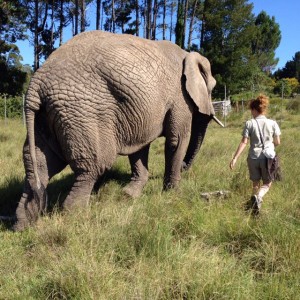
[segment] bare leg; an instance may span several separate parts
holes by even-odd
[[[257,195],[262,202],[263,198],[265,195],[269,190],[272,184],[272,182],[268,182],[268,183],[263,182],[263,184],[259,189]]]
[[[129,159],[131,166],[131,170],[132,174],[130,183],[125,186],[123,190],[125,193],[134,198],[136,198],[140,196],[142,192],[143,188],[148,180],[148,159],[150,144],[145,147],[139,151],[133,154],[129,155]]]
[[[253,181],[252,184],[252,190],[253,188],[252,193],[253,195],[257,195],[258,191],[260,187],[260,181]]]

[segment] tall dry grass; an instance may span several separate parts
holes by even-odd
[[[251,187],[246,166],[246,153],[240,158],[234,171],[229,170],[229,162],[240,140],[243,123],[249,116],[247,112],[242,115],[233,115],[226,120],[227,127],[223,129],[210,123],[204,144],[191,170],[183,174],[179,189],[162,193],[163,164],[163,139],[158,139],[151,147],[149,168],[151,176],[140,199],[130,200],[122,194],[122,188],[129,179],[129,165],[126,157],[120,157],[112,169],[105,177],[99,190],[93,193],[90,204],[87,208],[69,213],[60,212],[58,204],[65,197],[73,178],[69,168],[52,180],[49,189],[51,205],[49,214],[41,218],[36,225],[22,233],[11,233],[8,223],[0,223],[0,299],[248,299],[299,299],[300,269],[300,217],[299,184],[300,116],[280,111],[274,113],[274,118],[281,118],[282,144],[278,149],[284,173],[284,180],[274,184],[265,199],[260,217],[255,219],[243,209],[250,195]],[[25,131],[20,121],[11,121],[6,126],[0,120],[0,213],[12,213],[21,193],[24,174],[21,155]],[[200,197],[201,193],[216,190],[230,190],[229,198],[212,200],[208,202]]]

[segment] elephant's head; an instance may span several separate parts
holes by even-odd
[[[188,94],[193,101],[197,108],[194,113],[192,123],[192,128],[191,137],[187,152],[183,164],[183,168],[184,170],[188,169],[199,150],[203,141],[209,121],[213,119],[219,123],[222,127],[222,123],[215,117],[215,114],[211,99],[211,94],[216,82],[211,73],[211,69],[209,61],[198,53],[192,52],[186,55],[184,62],[184,67],[185,87]]]

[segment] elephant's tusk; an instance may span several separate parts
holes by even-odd
[[[223,123],[214,115],[213,117],[212,117],[214,121],[222,127],[225,127]]]

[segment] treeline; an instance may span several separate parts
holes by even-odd
[[[170,40],[188,51],[197,51],[203,54],[211,61],[213,73],[217,80],[217,85],[214,91],[214,98],[222,98],[226,89],[226,95],[235,95],[240,93],[262,91],[283,94],[289,96],[299,91],[300,52],[296,53],[294,58],[286,64],[285,68],[273,73],[278,61],[275,55],[275,51],[280,44],[281,36],[279,25],[274,18],[263,11],[255,16],[253,12],[253,4],[247,0],[227,0],[223,1],[215,0],[14,0],[6,1],[0,0],[0,94],[18,95],[25,90],[31,73],[30,68],[22,66],[19,50],[16,45],[17,40],[29,39],[34,49],[34,58],[33,71],[37,70],[45,59],[66,40],[66,36],[70,37],[86,30],[99,29],[117,33],[128,33],[148,39],[159,40]]]

